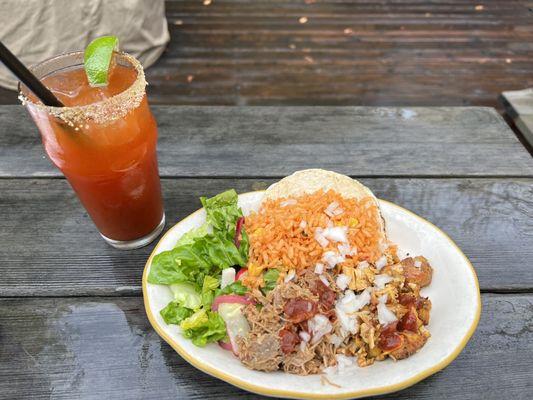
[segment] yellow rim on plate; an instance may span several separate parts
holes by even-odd
[[[160,328],[151,311],[147,291],[147,282],[148,268],[152,261],[153,257],[157,254],[160,243],[173,229],[202,210],[201,208],[177,223],[165,233],[153,250],[145,265],[142,280],[142,288],[146,313],[153,328],[179,355],[196,368],[212,376],[245,390],[263,395],[294,398],[325,399],[345,399],[390,393],[404,389],[415,384],[448,366],[461,352],[473,334],[479,322],[481,310],[481,301],[478,278],[470,261],[450,237],[438,227],[407,209],[388,201],[379,199],[380,202],[384,202],[413,216],[436,229],[447,238],[450,243],[464,259],[472,273],[477,290],[477,308],[474,320],[459,344],[449,356],[437,364],[400,383],[370,389],[353,391],[339,394],[319,394],[267,388],[249,383],[203,363],[192,356],[164,332]],[[265,191],[246,192],[239,195],[261,193]]]

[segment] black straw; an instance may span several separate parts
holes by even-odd
[[[48,106],[59,107],[64,107],[63,103],[57,99],[57,97],[45,86],[41,82],[36,76],[31,73],[13,53],[0,41],[0,59],[8,69],[42,101],[42,103]]]

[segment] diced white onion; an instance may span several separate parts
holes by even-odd
[[[369,267],[369,263],[366,261],[361,261],[363,262],[359,262],[357,266],[358,269],[363,270]]]
[[[353,304],[355,308],[354,311],[358,311],[362,309],[362,308],[370,303],[371,297],[371,288],[367,288],[362,292],[358,295],[355,295],[355,303]]]
[[[341,208],[339,207],[337,208],[332,212],[334,216],[336,216],[340,215],[344,213],[344,210]]]
[[[311,338],[310,334],[308,332],[304,331],[300,331],[299,334],[299,336],[303,342],[309,342]]]
[[[314,272],[319,275],[323,273],[324,269],[324,264],[320,263],[317,263],[315,266]]]
[[[323,259],[325,262],[328,268],[332,268],[336,266],[336,265],[345,261],[345,257],[332,251],[328,251],[323,254]]]
[[[371,299],[370,291],[369,287],[357,296],[353,291],[349,290],[345,291],[344,295],[336,304],[335,309],[337,317],[341,324],[341,331],[349,332],[353,334],[357,333],[359,327],[355,313],[365,306],[369,304]]]
[[[337,304],[344,311],[348,313],[353,313],[358,311],[365,306],[369,304],[371,299],[370,288],[367,288],[357,296],[353,291],[349,290],[345,291],[344,295]]]
[[[347,235],[348,228],[346,227],[328,227],[322,231],[322,235],[327,239],[330,241],[335,242],[341,242],[345,243],[348,242]]]
[[[380,270],[387,265],[387,260],[386,256],[382,256],[376,261],[375,266],[378,270],[378,271]]]
[[[391,282],[393,279],[392,277],[386,274],[379,274],[381,275],[376,275],[374,279],[374,286],[375,286],[380,289],[383,289],[387,283]]]
[[[304,220],[302,220],[299,225],[299,226],[301,229],[305,229],[307,226],[307,222]]]
[[[339,204],[338,203],[334,201],[335,202],[330,203],[324,211],[327,215],[331,217],[334,216],[334,212],[339,206]]]
[[[348,304],[352,302],[355,298],[356,295],[355,295],[354,291],[350,290],[346,290],[348,291],[345,291],[343,297],[342,297],[338,300],[342,303],[340,304]]]
[[[328,318],[320,314],[316,314],[312,319],[308,320],[308,327],[312,333],[312,337],[311,344],[315,344],[325,335],[331,332],[333,327],[331,323]]]
[[[422,265],[421,261],[417,260],[414,262],[414,265],[415,267],[420,269]]]
[[[298,203],[297,202],[295,199],[288,199],[280,203],[281,208],[282,207],[285,207],[290,205],[294,205]]]
[[[350,315],[344,311],[338,302],[335,309],[337,318],[341,324],[341,330],[345,336],[349,333],[355,334],[358,330],[359,326],[358,327],[357,317],[354,315]]]
[[[335,334],[333,334],[329,336],[329,340],[331,344],[332,344],[336,347],[338,347],[343,343],[343,339],[339,336]]]
[[[236,272],[234,268],[230,267],[222,270],[221,283],[221,287],[222,289],[231,284],[235,281]]]
[[[337,354],[336,357],[338,369],[340,371],[352,365],[354,361],[353,357],[348,357],[342,354]]]
[[[340,244],[336,247],[338,248],[339,252],[342,256],[353,255],[357,254],[357,250],[356,249],[351,247],[348,243],[342,243],[344,244]]]
[[[345,290],[348,286],[351,280],[351,277],[347,275],[343,274],[339,274],[337,277],[336,281],[336,285],[342,290]]]
[[[336,207],[340,207],[339,206],[338,202],[334,201],[328,205],[327,209],[328,209],[332,210],[338,208]]]
[[[325,285],[329,287],[329,282],[325,276],[323,275],[319,275],[319,278],[324,284]]]
[[[327,247],[329,243],[329,241],[324,237],[322,228],[317,228],[315,231],[314,237],[316,241],[320,244],[321,247]]]
[[[295,275],[296,274],[294,269],[291,269],[287,274],[284,279],[284,282],[287,283],[292,280],[294,279]]]
[[[383,295],[378,299],[379,301],[377,307],[378,315],[378,319],[381,325],[385,326],[393,322],[397,321],[397,317],[396,316],[392,311],[387,308],[386,303],[387,299],[387,295]]]

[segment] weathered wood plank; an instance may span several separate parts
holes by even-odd
[[[141,297],[115,298],[0,299],[0,325],[2,329],[0,352],[0,397],[24,399],[119,399],[129,398],[158,399],[208,399],[259,398],[202,373],[187,364],[152,330],[146,318]],[[531,360],[533,356],[533,295],[500,295],[484,294],[483,299],[483,313],[477,331],[461,355],[443,371],[404,391],[383,397],[393,399],[478,399],[481,392],[486,399],[514,398],[525,399],[533,396],[531,381]]]
[[[511,106],[507,110],[511,117],[515,117],[519,115],[533,115],[533,87],[528,89],[521,90],[515,91],[507,91],[502,93],[503,100],[507,101],[509,106]]]
[[[153,107],[159,126],[160,169],[162,176],[172,177],[223,176],[279,177],[306,167],[322,167],[357,176],[500,176],[504,175],[533,176],[533,160],[495,110],[486,108],[405,108],[339,107],[161,107]],[[35,126],[21,106],[0,106],[0,177],[48,177],[61,175],[45,157]]]
[[[532,75],[530,14],[527,1],[495,1],[475,3],[468,1],[321,1],[313,2],[291,1],[234,1],[213,2],[207,7],[196,1],[171,1],[167,3],[167,14],[172,40],[163,58],[148,73],[152,102],[161,104],[294,105],[496,105],[496,97],[501,91],[516,89],[533,84]],[[305,24],[298,23],[301,16],[308,17]]]
[[[119,295],[140,293],[140,280],[145,261],[153,246],[134,251],[124,252],[113,249],[104,243],[65,181],[58,179],[0,180],[0,276],[0,296],[24,296]],[[533,288],[533,271],[530,266],[533,254],[533,179],[384,179],[362,179],[377,195],[410,209],[439,226],[455,240],[475,265],[482,290],[525,290]],[[168,224],[167,228],[199,207],[198,196],[213,195],[229,188],[242,192],[264,188],[273,180],[241,179],[163,179],[163,186]]]
[[[161,59],[147,71],[150,99],[153,104],[244,105],[393,105],[416,106],[439,105],[475,105],[496,106],[497,95],[505,90],[514,90],[533,85],[533,32],[531,28],[531,7],[528,1],[498,0],[474,2],[470,0],[448,1],[364,1],[240,0],[212,1],[208,7],[198,0],[167,1],[166,9],[171,41]],[[17,104],[16,93],[0,90],[0,104]],[[301,16],[308,17],[307,24],[298,23]]]
[[[533,147],[533,88],[515,91],[507,91],[502,93],[500,99],[504,106],[507,113],[513,120],[516,126],[520,131],[528,143]]]

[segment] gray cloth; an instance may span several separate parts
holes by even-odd
[[[118,37],[120,49],[137,57],[146,69],[159,58],[169,40],[164,0],[0,0],[0,40],[28,66],[35,64],[53,56],[72,51],[83,50],[90,41],[99,36],[112,34]],[[11,89],[16,89],[18,80],[0,63],[0,86]]]

